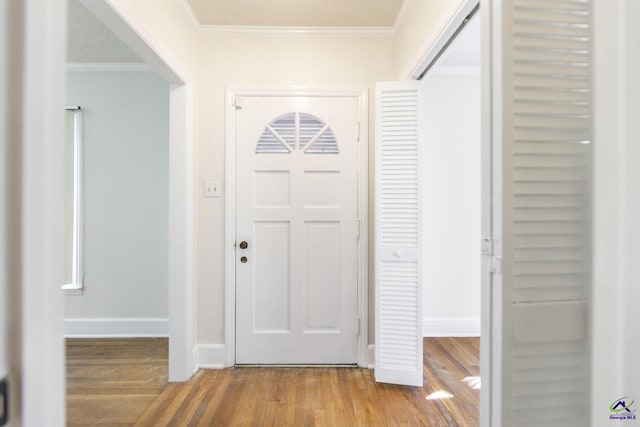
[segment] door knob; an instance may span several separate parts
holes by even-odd
[[[240,259],[240,260],[242,263],[246,263],[247,262],[247,258],[246,256],[242,256]]]
[[[247,249],[248,247],[248,243],[246,241],[242,241],[239,245],[240,249]]]

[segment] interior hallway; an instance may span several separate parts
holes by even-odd
[[[219,370],[201,370],[187,383],[167,383],[167,339],[86,340],[82,339],[67,340],[67,426],[265,426],[477,426],[479,413],[479,338],[424,338],[424,387],[416,388],[375,383],[372,370],[352,368],[242,368]]]

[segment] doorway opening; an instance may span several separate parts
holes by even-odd
[[[430,353],[448,352],[453,357],[464,357],[455,342],[476,350],[467,373],[460,380],[460,387],[440,391],[434,398],[450,398],[454,396],[477,409],[466,415],[475,418],[474,424],[479,422],[480,389],[481,385],[479,363],[481,324],[481,298],[482,270],[480,253],[482,206],[482,163],[480,46],[480,15],[475,8],[445,47],[421,75],[424,104],[424,146],[422,151],[423,179],[422,193],[423,201],[423,327],[425,364],[431,359]],[[454,338],[450,341],[441,341],[443,337]]]
[[[69,24],[66,103],[75,106],[74,114],[82,116],[83,126],[74,133],[82,148],[76,157],[82,173],[75,176],[78,197],[75,204],[83,220],[77,224],[74,235],[84,237],[80,242],[82,266],[75,268],[82,273],[73,289],[66,289],[65,312],[65,335],[73,337],[166,337],[168,333],[168,216],[169,86],[133,52],[79,2],[72,0],[69,4]],[[91,49],[106,44],[111,48]]]
[[[478,248],[481,237],[481,150],[480,58],[479,16],[475,15],[422,79],[425,107],[425,144],[422,154],[424,181],[423,188],[424,288],[424,311],[425,319],[423,333],[427,336],[480,336],[480,299],[481,261]]]
[[[121,161],[131,170],[134,163],[154,178],[147,182],[144,171],[136,177],[126,176],[115,170],[105,172],[108,177],[124,186],[136,206],[147,204],[136,213],[125,203],[118,207],[110,206],[112,214],[122,221],[142,220],[139,214],[146,208],[155,225],[143,224],[145,234],[139,241],[159,242],[153,256],[142,248],[121,247],[122,251],[135,252],[133,256],[140,265],[151,262],[163,285],[149,285],[149,289],[143,289],[144,276],[130,279],[133,288],[109,295],[105,302],[112,305],[117,298],[130,298],[134,294],[151,296],[140,303],[133,317],[121,312],[112,317],[104,317],[92,323],[93,328],[109,327],[114,336],[168,336],[169,381],[186,381],[194,372],[193,284],[194,280],[193,263],[193,147],[192,114],[193,94],[191,81],[176,70],[175,64],[163,57],[147,42],[149,38],[144,28],[135,28],[130,16],[105,1],[72,0],[69,6],[68,41],[77,44],[69,50],[68,62],[83,62],[82,66],[72,65],[69,72],[82,74],[85,79],[95,79],[98,74],[108,74],[113,92],[121,92],[128,84],[146,107],[145,118],[156,122],[152,130],[142,129],[135,119],[139,112],[131,110],[139,102],[122,98],[120,103],[113,99],[108,124],[138,143],[136,156],[129,155],[126,146],[119,150],[107,147],[103,157],[96,160],[103,167],[107,162]],[[83,107],[85,132],[98,115],[90,104],[73,103]],[[102,250],[117,248],[121,241],[103,244]],[[90,296],[92,284],[86,282],[84,296]],[[127,127],[118,117],[129,119]],[[144,275],[143,268],[136,268],[137,273]],[[85,133],[85,146],[91,144]],[[140,182],[146,182],[145,189],[140,189]],[[116,320],[101,324],[103,319]],[[94,82],[90,87],[101,86]],[[128,189],[125,182],[132,183]],[[89,172],[85,164],[85,175]]]

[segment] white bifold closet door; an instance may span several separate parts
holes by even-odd
[[[423,386],[421,247],[421,207],[419,154],[421,135],[420,129],[423,107],[420,81],[378,83],[376,90],[376,112],[375,251],[375,308],[375,375],[376,381],[417,386]]]
[[[482,4],[487,46],[483,78],[485,142],[482,168],[488,179],[483,186],[484,246],[478,241],[478,253],[487,256],[483,278],[482,392],[486,410],[482,422],[492,426],[589,426],[590,363],[589,340],[589,316],[591,281],[591,20],[589,0],[491,0]],[[422,119],[419,82],[379,83],[376,92],[375,280],[376,286],[375,378],[377,381],[422,386],[422,292],[420,254],[422,245],[420,204],[420,128]]]
[[[492,154],[492,231],[487,236],[493,244],[493,259],[487,263],[492,269],[490,288],[491,317],[490,334],[492,353],[480,355],[491,359],[490,372],[481,372],[483,393],[491,393],[491,426],[589,426],[590,363],[589,340],[589,298],[591,287],[591,18],[589,0],[497,0],[486,3],[489,11],[491,78],[490,103],[485,100],[491,119],[490,143]]]

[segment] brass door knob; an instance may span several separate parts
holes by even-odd
[[[248,259],[247,258],[246,256],[242,256],[240,259],[240,260],[242,263],[246,263]]]
[[[248,243],[246,241],[242,241],[239,245],[240,249],[247,249],[248,247]]]

